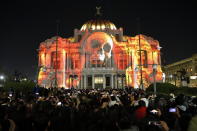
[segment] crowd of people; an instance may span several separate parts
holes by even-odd
[[[37,88],[31,92],[24,94],[21,92],[14,92],[14,90],[8,92],[0,91],[0,131],[197,131],[197,98],[182,94],[175,96],[172,94],[165,96],[159,95],[155,96],[144,91],[131,88],[119,89],[63,89],[63,88],[53,89]]]

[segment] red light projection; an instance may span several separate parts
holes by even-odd
[[[141,71],[139,70],[142,70],[142,75],[143,83],[146,87],[151,83],[153,82],[153,76],[154,78],[153,69],[153,65],[157,65],[157,69],[156,70],[157,72],[155,78],[156,76],[156,81],[161,81],[162,79],[162,73],[160,61],[160,53],[159,42],[155,40],[154,40],[150,37],[145,36],[141,34],[139,38],[139,36],[131,37],[126,37],[127,41],[125,42],[118,42],[114,39],[115,46],[114,51],[115,57],[115,61],[118,68],[122,70],[126,70],[126,73],[127,85],[134,87],[138,87],[140,84],[140,75]],[[140,37],[141,53],[141,64],[140,61],[140,52],[139,43],[139,39]]]
[[[162,81],[162,72],[160,62],[160,51],[159,42],[151,38],[144,35],[138,35],[134,37],[128,37],[121,34],[123,28],[117,29],[113,28],[113,30],[107,29],[102,28],[98,27],[99,30],[88,29],[86,24],[81,31],[76,30],[74,38],[68,38],[54,37],[45,41],[40,44],[39,51],[39,65],[38,84],[45,87],[49,88],[54,86],[55,73],[55,69],[57,69],[57,81],[58,87],[70,88],[73,87],[85,88],[89,85],[93,85],[97,83],[97,77],[101,81],[100,85],[104,84],[109,85],[113,88],[118,87],[119,78],[118,77],[119,74],[124,74],[125,78],[124,86],[129,86],[137,88],[140,86],[141,75],[144,86],[146,87],[153,82],[154,75],[153,70],[153,65],[157,65],[156,70],[156,81]],[[56,57],[56,43],[57,45],[57,60]],[[141,63],[140,60],[140,53],[141,55]],[[104,27],[103,24],[99,26]],[[89,76],[95,76],[90,78]],[[140,39],[140,45],[139,42],[139,37]],[[107,27],[107,24],[104,26]]]

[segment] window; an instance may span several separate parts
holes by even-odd
[[[51,64],[54,70],[55,69],[60,69],[60,52],[57,52],[57,61],[56,58],[56,52],[52,52],[51,55]]]
[[[110,77],[106,77],[106,86],[110,86]]]
[[[141,50],[141,65],[143,65],[143,67],[147,68],[148,65],[147,60],[147,51],[145,50]],[[138,52],[138,62],[140,65],[140,52]]]
[[[75,69],[79,69],[79,64],[80,66],[79,60],[75,60]]]
[[[103,77],[95,77],[94,81],[96,85],[97,84],[102,84],[103,82]]]
[[[119,60],[119,69],[123,69],[123,60],[121,60],[123,59]]]
[[[153,64],[158,64],[158,53],[156,52],[152,52],[152,55],[153,59],[152,57],[153,61]]]
[[[147,51],[144,50],[142,53],[142,63],[145,68],[147,68],[147,63],[148,65],[147,60]]]
[[[88,86],[92,86],[92,77],[90,75],[88,78]]]
[[[132,67],[132,52],[130,52],[129,57],[129,59],[128,66]]]

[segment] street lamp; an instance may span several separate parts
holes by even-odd
[[[0,80],[4,81],[5,77],[2,75],[0,75]]]
[[[136,84],[134,85],[136,89],[137,88],[144,90],[143,78],[142,73],[142,65],[137,65],[134,70],[135,74],[134,77],[135,81],[138,81],[138,72],[140,72],[140,81],[139,85]]]
[[[5,76],[4,75],[0,75],[0,87],[3,87],[3,83],[5,82]]]
[[[140,68],[140,89],[144,90],[143,80],[143,76],[142,65],[143,67],[142,62],[142,55],[141,44],[140,31],[140,18],[136,19],[138,20],[138,35],[139,33],[138,38],[139,36],[138,41],[139,50],[137,51],[139,51],[140,63],[139,62],[140,66],[139,64]]]
[[[136,66],[134,70],[134,87],[135,89],[139,88],[139,87],[137,83],[137,74],[139,70],[140,69]]]
[[[138,65],[135,67],[135,73],[137,73],[140,72],[140,84],[138,85],[138,87],[135,88],[139,88],[141,89],[144,90],[144,84],[143,84],[143,71],[142,71],[142,65],[141,64],[140,65]],[[137,77],[137,76],[136,76]],[[137,78],[136,79],[137,79]]]
[[[153,72],[154,86],[154,94],[156,97],[156,78],[157,68],[157,64],[153,64]]]

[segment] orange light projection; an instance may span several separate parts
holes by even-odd
[[[54,85],[55,74],[57,75],[57,81],[58,87],[63,87],[65,88],[78,87],[85,83],[80,82],[85,79],[83,76],[84,72],[87,72],[96,69],[103,69],[100,71],[105,73],[105,69],[111,69],[114,74],[120,71],[124,72],[126,81],[124,85],[138,88],[140,84],[141,74],[143,82],[146,88],[154,80],[153,65],[157,65],[156,70],[156,76],[155,74],[156,81],[162,81],[162,73],[160,61],[160,49],[158,41],[144,35],[139,35],[132,37],[122,36],[122,40],[118,40],[117,34],[110,33],[104,30],[107,27],[102,22],[99,28],[98,25],[91,24],[82,26],[83,35],[80,35],[80,37],[72,38],[68,38],[54,37],[45,41],[40,44],[39,51],[39,65],[38,84],[47,88],[53,87]],[[117,30],[114,24],[112,27],[113,31]],[[56,57],[56,43],[58,48],[57,49],[57,60]],[[88,26],[91,26],[91,29],[87,29]],[[56,73],[54,69],[58,69]],[[140,53],[141,55],[141,63],[140,60]],[[94,32],[91,32],[93,28]],[[138,43],[140,38],[140,44]],[[97,29],[99,31],[94,31]]]

